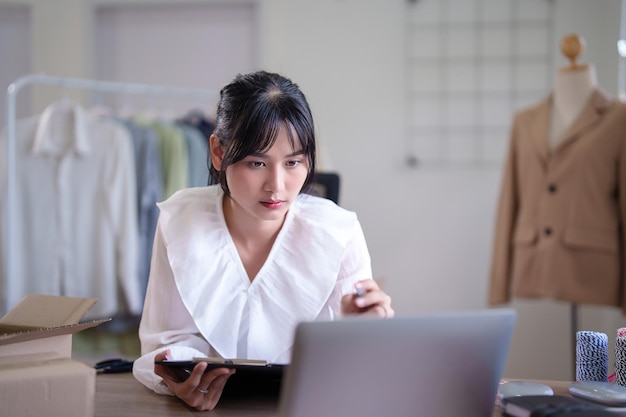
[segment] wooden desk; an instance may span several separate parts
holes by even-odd
[[[206,415],[188,407],[181,401],[174,397],[155,394],[141,384],[129,373],[96,375],[95,417],[112,417],[123,416],[128,417],[192,416]],[[210,417],[275,417],[278,409],[278,400],[274,397],[256,397],[243,400],[225,399],[220,400],[215,410],[210,412]],[[561,381],[535,381],[544,383],[552,387],[556,394],[568,395],[567,390],[569,382]],[[494,407],[493,417],[503,417],[498,407]]]
[[[96,376],[95,417],[117,417],[122,416],[126,417],[197,416],[207,415],[207,412],[199,412],[187,406],[180,399],[170,396],[156,394],[141,384],[129,372],[119,374],[100,374]],[[278,398],[265,396],[247,398],[243,401],[236,401],[232,399],[222,399],[214,410],[209,413],[210,417],[227,417],[231,416],[244,417],[274,417],[278,409]]]

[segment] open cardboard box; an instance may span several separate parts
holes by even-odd
[[[56,352],[65,357],[71,357],[72,345],[72,334],[110,320],[110,318],[90,321],[81,323],[80,321],[97,300],[93,298],[85,298],[31,294],[26,297],[0,319],[0,356],[18,354],[49,352]]]
[[[110,320],[106,319],[79,322],[95,303],[97,299],[90,299],[60,296],[28,295],[15,307],[0,319],[0,404],[2,404],[0,415],[13,416],[41,416],[86,417],[93,416],[95,401],[96,370],[90,366],[71,359],[72,347],[72,334]]]
[[[0,356],[0,400],[1,408],[0,415],[10,417],[16,416],[25,417],[90,417],[94,415],[95,403],[96,370],[82,363],[60,355],[55,352]]]

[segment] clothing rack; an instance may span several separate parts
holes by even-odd
[[[24,75],[17,79],[8,86],[6,95],[7,111],[7,120],[6,124],[7,134],[7,185],[6,218],[1,220],[6,221],[5,239],[6,273],[7,280],[6,282],[7,294],[11,294],[10,287],[14,275],[13,248],[11,244],[15,235],[14,225],[12,220],[16,209],[15,194],[16,189],[15,174],[16,170],[15,161],[16,121],[16,102],[17,96],[21,89],[27,86],[36,85],[59,87],[64,91],[69,89],[86,90],[105,93],[118,93],[136,95],[143,95],[178,98],[189,98],[200,99],[217,97],[218,93],[214,90],[204,89],[198,89],[145,84],[74,78],[60,77],[41,74]]]

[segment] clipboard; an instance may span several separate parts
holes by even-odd
[[[207,366],[206,371],[218,368],[231,368],[237,371],[233,376],[237,379],[256,380],[261,380],[280,383],[287,364],[280,364],[270,363],[260,360],[236,359],[213,358],[207,357],[205,358],[194,358],[191,360],[169,360],[157,361],[156,364],[166,366],[176,375],[181,382],[187,379],[196,365],[201,362],[206,362]]]

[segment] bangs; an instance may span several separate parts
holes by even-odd
[[[275,142],[281,127],[285,127],[292,150],[296,150],[299,143],[302,152],[308,155],[311,149],[309,143],[311,138],[307,138],[307,131],[299,122],[298,118],[294,117],[281,118],[276,112],[274,112],[250,119],[246,125],[242,127],[239,140],[233,141],[232,163],[239,162],[249,155],[257,153],[264,153],[272,147]]]

